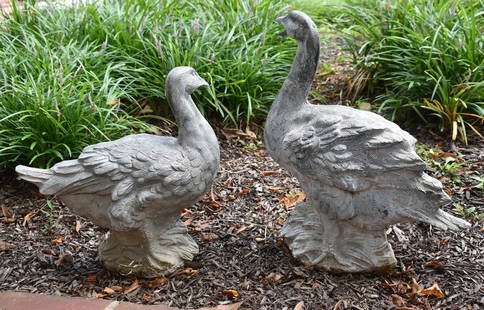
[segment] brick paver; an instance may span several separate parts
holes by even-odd
[[[147,306],[124,302],[89,298],[54,296],[7,291],[0,293],[0,310],[179,310],[181,309],[161,305],[151,306]]]

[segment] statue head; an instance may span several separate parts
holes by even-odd
[[[288,15],[279,17],[275,20],[279,25],[283,26],[285,30],[282,34],[287,35],[293,38],[298,41],[304,41],[312,31],[316,31],[316,26],[309,16],[304,13],[296,10],[289,13]]]
[[[182,89],[190,94],[198,88],[202,86],[206,86],[210,85],[203,79],[197,73],[192,67],[184,66],[174,68],[169,72],[166,80],[166,84],[167,88],[170,87],[177,87]]]

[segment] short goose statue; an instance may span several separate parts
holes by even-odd
[[[105,142],[89,146],[84,149],[78,159],[62,161],[49,169],[40,169],[17,165],[16,170],[22,179],[36,184],[42,194],[56,195],[75,213],[88,218],[98,225],[110,229],[109,237],[99,247],[100,259],[106,268],[125,275],[132,274],[143,277],[156,277],[170,272],[183,264],[183,260],[191,260],[198,252],[198,247],[194,240],[187,234],[187,229],[179,219],[182,210],[191,206],[210,188],[219,166],[219,147],[217,139],[211,127],[198,110],[191,97],[191,93],[199,87],[208,85],[191,67],[177,67],[169,72],[166,82],[167,98],[179,127],[178,138],[145,134],[129,135],[115,141]]]
[[[275,21],[285,28],[285,34],[297,40],[298,48],[291,70],[269,112],[265,127],[265,144],[269,153],[278,163],[296,176],[306,194],[307,200],[296,206],[282,230],[283,235],[293,255],[307,265],[330,271],[359,272],[390,269],[397,263],[385,233],[388,226],[399,222],[422,221],[443,229],[469,228],[470,224],[439,209],[451,201],[443,191],[441,183],[424,172],[425,164],[414,151],[415,138],[395,124],[374,113],[336,105],[314,105],[308,103],[307,98],[318,63],[320,44],[316,26],[305,13],[294,11],[284,17],[280,17]]]

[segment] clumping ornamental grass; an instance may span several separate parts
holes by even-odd
[[[432,1],[420,0],[364,0],[362,6],[347,7],[344,13],[344,18],[351,20],[353,25],[346,31],[345,38],[353,55],[359,71],[352,84],[355,97],[365,89],[371,92],[379,93],[379,112],[387,113],[393,120],[410,109],[423,119],[429,121],[437,119],[441,130],[448,132],[453,139],[459,138],[467,144],[467,134],[470,129],[482,137],[476,125],[484,123],[484,0],[436,0]]]
[[[74,7],[53,5],[46,9],[39,9],[29,5],[23,11],[15,8],[11,15],[4,14],[0,26],[0,166],[8,167],[22,163],[40,167],[48,167],[58,161],[77,156],[84,146],[140,131],[149,131],[151,127],[143,121],[158,118],[165,121],[169,114],[164,92],[166,74],[175,66],[191,66],[212,85],[208,88],[199,90],[194,95],[200,110],[208,117],[217,117],[236,126],[245,126],[265,115],[289,69],[296,46],[291,40],[284,41],[276,35],[280,30],[273,20],[284,13],[284,1],[254,0],[193,0],[189,1],[167,0],[138,0],[110,1],[106,0]]]

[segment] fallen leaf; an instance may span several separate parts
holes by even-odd
[[[185,226],[189,226],[193,221],[195,218],[196,217],[192,217],[190,218],[183,222],[183,223]]]
[[[180,216],[182,218],[188,215],[193,213],[193,212],[187,209],[184,209]]]
[[[412,283],[410,284],[411,290],[411,292],[407,295],[411,297],[413,296],[422,290],[420,286],[415,279],[416,278],[412,278]]]
[[[282,203],[286,211],[294,207],[299,202],[304,201],[306,197],[304,192],[303,191],[298,194],[290,194],[285,196],[277,197],[278,201]]]
[[[441,153],[433,153],[432,156],[433,158],[437,158],[450,157],[457,158],[458,156],[457,154],[444,152],[439,152]]]
[[[73,258],[71,254],[69,253],[65,253],[64,255],[63,253],[59,259],[54,261],[54,263],[56,266],[60,266],[66,263],[71,263],[73,262]]]
[[[135,279],[132,284],[128,288],[124,290],[124,294],[128,294],[134,291],[140,287],[139,283],[137,279]]]
[[[114,99],[106,103],[106,105],[111,106],[116,104],[120,102],[120,100],[121,99],[117,98],[115,99]]]
[[[8,209],[8,206],[7,205],[3,203],[1,206],[3,215],[6,218],[11,218],[12,216]]]
[[[386,288],[390,288],[395,294],[404,294],[411,288],[409,284],[403,281],[399,280],[392,280],[392,283],[384,282],[379,283],[379,285]]]
[[[144,282],[143,285],[149,288],[153,288],[161,286],[163,284],[167,283],[168,279],[164,277],[160,277],[153,280]]]
[[[191,276],[192,276],[199,273],[201,271],[191,268],[188,268],[181,270],[175,273],[178,274],[185,274]]]
[[[247,126],[245,132],[245,134],[249,137],[253,139],[257,139],[257,135]]]
[[[254,155],[258,157],[266,157],[268,154],[266,150],[256,150],[258,151],[254,151]]]
[[[294,308],[294,310],[303,310],[304,303],[305,302],[301,301],[299,303],[298,302]]]
[[[208,203],[212,206],[217,208],[221,207],[221,204],[215,200],[211,199],[204,199],[206,200],[202,200],[207,203]]]
[[[253,132],[249,129],[248,128],[245,132],[239,129],[228,128],[224,128],[222,131],[223,135],[229,140],[236,138],[244,138],[255,139],[257,138],[254,132]]]
[[[107,296],[107,294],[100,293],[96,293],[95,296],[95,298],[102,298]]]
[[[255,240],[258,244],[259,243],[265,242],[266,239],[261,237],[256,237]]]
[[[155,297],[154,293],[145,293],[142,297],[143,300],[147,302],[149,302]]]
[[[78,234],[79,233],[81,229],[81,222],[78,220],[76,220],[76,223],[75,230]]]
[[[229,289],[230,290],[226,290],[222,291],[222,293],[223,295],[228,297],[232,299],[233,298],[235,298],[239,296],[239,294],[237,290]]]
[[[442,298],[446,296],[444,294],[441,290],[437,283],[435,283],[429,288],[421,290],[418,292],[419,294],[428,296],[432,295],[438,298]]]
[[[344,300],[342,299],[343,300],[339,300],[335,305],[333,308],[333,310],[339,310],[341,305],[344,304]]]
[[[42,249],[41,252],[47,255],[57,256],[57,253],[51,249]]]
[[[103,291],[105,293],[109,295],[116,293],[114,292],[116,291],[111,288],[107,287],[105,287]]]
[[[15,248],[17,246],[14,244],[8,243],[4,241],[1,241],[0,239],[0,251],[4,251]]]
[[[215,240],[219,239],[219,236],[217,234],[213,233],[203,233],[202,231],[201,236],[202,234],[202,239],[208,241]]]
[[[119,286],[112,286],[111,289],[117,292],[122,291],[123,291],[123,287]]]
[[[428,262],[423,265],[425,267],[433,268],[437,269],[441,269],[443,268],[443,264],[441,262],[435,261],[430,261],[432,262]]]
[[[33,217],[37,214],[38,210],[30,212],[24,217],[24,219],[22,225],[22,226],[26,227],[29,223],[32,217]]]
[[[86,281],[89,282],[96,282],[97,280],[97,274],[88,274],[87,278],[86,276]]]
[[[50,241],[54,244],[59,244],[63,243],[63,241],[61,237],[60,236],[56,237],[54,240]]]
[[[263,279],[264,284],[271,283],[276,283],[280,282],[283,278],[283,275],[282,275],[278,273],[271,272],[270,274]]]
[[[240,195],[244,195],[250,193],[250,189],[244,188],[246,189],[243,189],[237,193]]]
[[[262,176],[263,176],[263,177],[276,175],[280,173],[280,171],[263,171],[259,174]]]
[[[138,112],[138,115],[149,114],[149,113],[153,113],[154,111],[151,107],[151,106],[147,104],[143,109]]]
[[[243,226],[239,228],[238,228],[235,233],[236,234],[238,234],[244,231],[248,228],[247,226]]]
[[[391,294],[392,302],[394,305],[399,306],[405,305],[407,302],[407,300],[400,296],[396,294]]]
[[[244,302],[239,302],[239,303],[228,305],[220,305],[216,307],[212,308],[201,308],[197,310],[238,310],[242,304]]]
[[[270,190],[274,192],[280,191],[284,189],[283,187],[267,186],[265,186],[265,188]]]

